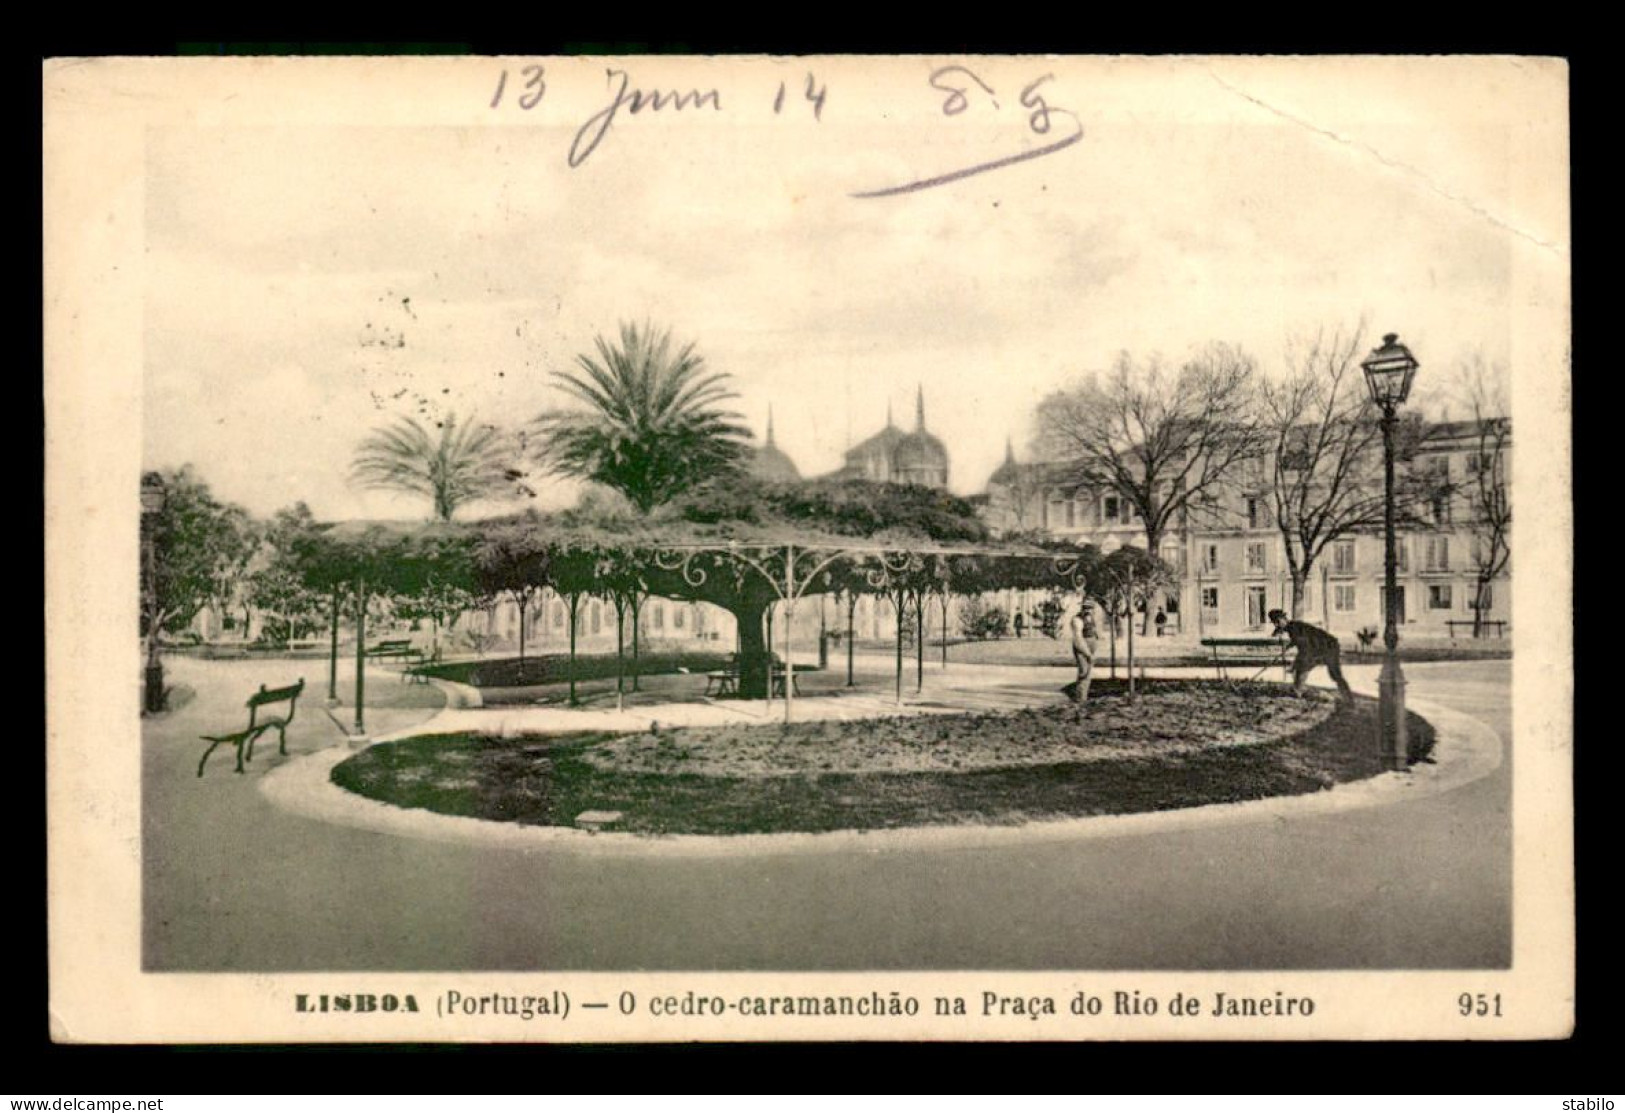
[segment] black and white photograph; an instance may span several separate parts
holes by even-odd
[[[49,859],[53,1039],[69,1042],[1562,1038],[1574,1024],[1568,81],[1561,59],[1490,57],[618,57],[55,60],[44,65]]]

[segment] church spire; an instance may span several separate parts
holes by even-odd
[[[924,406],[923,393],[923,384],[917,385],[917,431],[923,432],[925,428]]]
[[[766,445],[770,447],[774,446],[774,432],[773,411],[772,404],[769,402],[768,409],[766,440]]]

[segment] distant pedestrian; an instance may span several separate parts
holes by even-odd
[[[1023,614],[1018,611],[1014,617],[1013,624],[1015,636],[1019,639],[1023,637],[1025,626],[1025,619]]]
[[[1084,599],[1079,610],[1070,621],[1071,646],[1077,671],[1077,679],[1062,690],[1073,703],[1080,705],[1086,703],[1091,682],[1098,635],[1091,603]]]
[[[1284,611],[1277,609],[1267,612],[1277,636],[1286,635],[1297,651],[1293,669],[1293,685],[1295,694],[1302,695],[1308,673],[1323,663],[1338,687],[1344,700],[1353,703],[1353,694],[1340,668],[1340,645],[1336,637],[1322,629],[1307,623],[1289,619]]]
[[[1154,622],[1156,629],[1156,634],[1158,638],[1163,637],[1168,620],[1167,616],[1164,610],[1159,608],[1154,617]]]

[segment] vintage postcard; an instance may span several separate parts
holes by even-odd
[[[43,65],[50,986],[53,1037],[61,1042],[1564,1039],[1574,1025],[1568,73],[1547,57],[916,57],[53,59]]]

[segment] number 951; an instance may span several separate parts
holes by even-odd
[[[1501,1002],[1501,994],[1492,995],[1463,993],[1457,999],[1459,1014],[1464,1017],[1502,1017]]]

